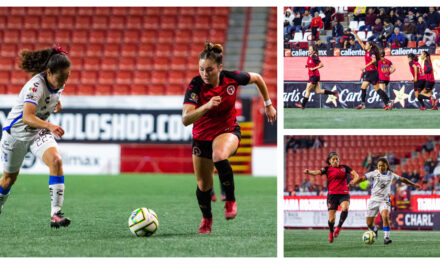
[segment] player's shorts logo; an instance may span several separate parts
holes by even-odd
[[[193,152],[192,150],[193,153],[192,154],[196,156],[200,156],[201,155],[201,151],[200,148],[196,147],[193,147]]]
[[[233,85],[229,85],[226,90],[228,91],[226,92],[230,95],[233,95],[235,91],[235,87]]]

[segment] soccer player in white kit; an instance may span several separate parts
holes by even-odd
[[[1,158],[4,170],[0,183],[0,213],[9,195],[10,189],[16,180],[24,158],[27,152],[31,152],[45,163],[49,168],[49,186],[51,201],[51,227],[59,228],[70,224],[70,219],[66,218],[61,211],[64,199],[64,178],[61,155],[54,137],[62,138],[64,130],[59,126],[47,122],[51,113],[60,111],[62,107],[59,99],[70,74],[70,62],[64,50],[59,46],[47,49],[35,51],[23,50],[21,54],[19,67],[26,72],[32,73],[33,77],[24,85],[14,105],[8,115],[5,125],[2,130],[1,147]]]
[[[390,197],[391,189],[391,184],[393,180],[399,180],[404,183],[411,185],[417,188],[421,188],[419,185],[403,177],[399,176],[391,171],[387,159],[383,158],[378,158],[377,170],[367,173],[363,176],[353,179],[348,186],[351,187],[362,181],[368,180],[369,184],[372,183],[371,196],[367,206],[367,215],[366,222],[369,229],[377,234],[378,228],[374,224],[374,220],[378,212],[380,212],[383,221],[384,239],[384,244],[388,244],[392,242],[390,238],[390,223],[389,214],[391,210],[391,201]]]

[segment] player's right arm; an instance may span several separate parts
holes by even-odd
[[[351,174],[355,177],[354,178],[348,185],[349,189],[350,188],[361,182],[366,180],[366,176],[365,175],[359,176],[356,172],[352,171],[353,172],[355,172]]]
[[[413,82],[417,82],[418,78],[418,70],[417,66],[413,63],[411,67],[413,68],[414,72],[414,77]]]
[[[184,104],[182,114],[182,121],[185,126],[192,124],[198,120],[203,116],[210,110],[213,108],[218,106],[221,102],[221,97],[219,96],[215,96],[211,98],[209,102],[196,109],[196,106],[193,104]]]
[[[313,170],[305,169],[304,172],[304,174],[315,176],[319,175],[323,175],[322,174],[321,170]]]
[[[359,37],[357,34],[358,33],[354,33],[354,35],[355,35],[356,39],[362,48],[364,50],[365,50],[365,46],[363,42]]]
[[[391,64],[390,67],[390,74],[394,73],[396,69],[394,66],[394,65]]]
[[[47,129],[51,131],[56,137],[60,138],[64,135],[64,130],[59,126],[57,126],[41,119],[36,116],[35,114],[37,106],[33,103],[29,102],[25,102],[23,106],[23,115],[22,119],[23,123],[33,128],[42,129]]]
[[[411,185],[418,189],[418,188],[422,187],[420,185],[413,182],[406,178],[399,176],[399,180],[404,183],[408,185]]]

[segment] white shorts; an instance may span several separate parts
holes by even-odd
[[[37,157],[38,157],[41,161],[46,150],[52,147],[58,148],[57,142],[56,142],[54,137],[49,130],[43,129],[31,140],[29,141],[22,141],[18,140],[5,131],[3,131],[1,141],[1,159],[3,163],[3,170],[8,173],[14,173],[19,171],[23,161],[26,154],[30,151]]]
[[[391,211],[391,205],[389,201],[374,201],[370,199],[367,206],[367,217],[376,217],[378,213],[379,212],[383,212],[381,211],[385,210]]]

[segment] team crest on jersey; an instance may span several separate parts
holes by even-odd
[[[201,155],[201,151],[200,148],[196,147],[193,147],[193,152],[192,150],[193,153],[192,154],[196,156],[200,156]]]
[[[229,85],[226,89],[226,90],[229,95],[233,95],[235,92],[235,86],[231,85]]]
[[[198,101],[198,95],[195,93],[191,93],[191,100],[195,102],[196,104]]]
[[[341,170],[342,172],[346,173],[346,170],[344,166]]]
[[[36,92],[37,91],[36,87],[30,87],[29,91],[34,92]]]

